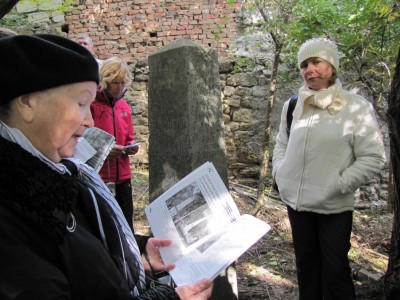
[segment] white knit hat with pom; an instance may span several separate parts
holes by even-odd
[[[308,40],[302,44],[299,50],[298,55],[298,67],[300,68],[301,63],[307,59],[312,57],[316,57],[321,58],[327,61],[338,71],[339,65],[339,56],[337,46],[331,41],[325,38],[316,38]]]

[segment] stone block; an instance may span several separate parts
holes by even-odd
[[[238,122],[243,122],[250,123],[250,122],[252,119],[252,110],[248,109],[242,109],[238,111],[236,111],[234,112],[233,117],[233,121]]]
[[[47,1],[43,1],[39,2],[39,10],[42,11],[51,11],[60,9],[61,5],[62,7],[63,1],[61,0],[49,0]]]
[[[49,13],[47,12],[36,12],[38,13],[34,13],[28,14],[27,19],[28,22],[31,23],[48,23],[50,22]]]
[[[24,0],[17,3],[16,8],[17,12],[22,14],[23,13],[29,13],[34,12],[38,10],[38,5],[35,1],[25,0]]]
[[[242,73],[238,73],[231,76],[231,77],[227,79],[227,84],[230,85],[235,86],[252,87],[256,85],[257,85],[257,78],[251,75],[251,74]]]
[[[53,22],[58,23],[65,23],[65,15],[60,11],[56,11],[51,13],[51,18]]]

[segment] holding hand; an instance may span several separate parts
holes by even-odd
[[[122,155],[133,155],[137,153],[139,149],[139,145],[134,146],[126,145],[126,146],[115,144],[110,152],[108,156],[110,158],[117,158],[121,156]]]
[[[165,265],[161,257],[159,249],[161,247],[166,247],[171,245],[172,241],[170,240],[154,238],[150,238],[146,245],[146,251],[142,259],[144,266],[145,270],[155,272],[168,271],[176,267],[174,264]]]
[[[115,144],[110,152],[108,156],[108,158],[118,158],[120,156],[125,154],[125,147],[122,145]]]
[[[134,155],[138,152],[139,148],[139,146],[140,142],[136,143],[133,143],[129,145],[127,145],[125,146],[125,150],[124,150],[127,155]],[[137,145],[133,146],[134,144],[138,144]]]
[[[203,279],[193,284],[184,285],[176,288],[176,291],[179,296],[182,300],[203,300],[208,299],[211,295],[213,286],[213,282],[209,279]]]
[[[150,238],[146,245],[146,251],[142,258],[143,263],[146,271],[150,271],[154,273],[164,271],[168,271],[176,267],[174,264],[165,265],[161,257],[159,249],[161,247],[166,247],[171,245],[172,241],[170,240],[155,238]],[[202,279],[195,283],[191,284],[184,285],[176,288],[176,292],[182,300],[204,300],[208,299],[211,295],[213,286],[213,282],[209,279]]]

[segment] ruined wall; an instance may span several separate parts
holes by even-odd
[[[221,56],[226,56],[234,44],[234,38],[237,33],[239,21],[240,2],[231,5],[225,0],[130,0],[126,1],[116,0],[74,0],[72,11],[66,12],[66,23],[68,27],[68,37],[73,38],[80,33],[87,33],[92,37],[96,54],[101,60],[116,55],[129,59],[133,57],[137,59],[144,58],[171,42],[180,38],[186,38],[205,46],[215,48]]]
[[[227,160],[229,167],[229,177],[240,178],[243,183],[250,182],[256,182],[259,172],[259,168],[262,158],[264,129],[266,118],[266,99],[270,76],[270,70],[261,64],[251,68],[237,66],[235,60],[227,59],[220,59],[219,63],[222,106],[223,111]],[[147,101],[148,97],[148,78],[149,72],[146,59],[139,61],[131,61],[130,66],[135,78],[125,98],[130,104],[132,108],[134,126],[137,139],[146,142],[141,145],[139,153],[131,158],[134,164],[146,166],[148,162],[147,152],[149,131],[148,126]],[[276,108],[272,122],[274,127],[273,135],[275,136],[280,116],[281,105]],[[290,91],[281,97],[285,101],[290,95]]]
[[[89,35],[93,38],[95,55],[104,60],[112,56],[119,56],[127,60],[147,58],[147,56],[174,41],[180,38],[186,38],[204,46],[214,48],[222,58],[235,52],[235,42],[240,26],[241,0],[231,4],[226,0],[83,0],[21,0],[6,18],[11,27],[19,33],[28,33],[46,32],[57,33],[73,39],[82,32]]]

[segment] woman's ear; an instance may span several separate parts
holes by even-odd
[[[20,96],[15,100],[16,102],[16,110],[19,115],[21,119],[27,123],[31,123],[33,120],[34,116],[35,100],[32,94],[27,94],[25,95]]]

